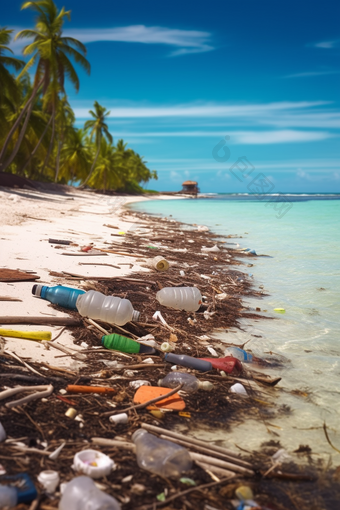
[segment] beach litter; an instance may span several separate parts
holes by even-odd
[[[248,296],[262,298],[262,292],[254,288],[248,274],[239,271],[238,255],[210,233],[208,227],[186,227],[171,220],[158,221],[152,218],[148,220],[149,233],[146,242],[163,241],[162,256],[156,258],[168,262],[167,269],[147,268],[128,276],[91,276],[62,271],[50,274],[51,280],[76,285],[34,285],[35,295],[57,310],[67,312],[69,317],[54,317],[50,315],[0,317],[0,324],[64,325],[73,334],[76,350],[55,341],[45,340],[42,344],[64,357],[62,366],[28,359],[4,348],[0,356],[1,373],[0,418],[1,463],[7,473],[20,476],[25,466],[32,481],[44,488],[39,497],[40,509],[68,510],[92,503],[114,509],[130,510],[142,506],[151,510],[156,505],[172,508],[222,509],[236,507],[280,508],[282,492],[278,492],[277,479],[293,498],[319,477],[316,467],[299,467],[288,463],[289,458],[265,449],[250,456],[246,437],[243,443],[234,448],[231,425],[250,419],[263,420],[269,430],[276,415],[275,399],[281,377],[261,373],[261,367],[271,367],[272,355],[259,358],[241,346],[220,344],[211,334],[215,328],[228,331],[238,327],[241,319],[268,319],[243,307],[242,298]],[[153,244],[145,246],[136,233],[130,233],[123,224],[111,249],[101,248],[107,256],[132,257],[148,262]],[[17,491],[0,476],[0,492],[18,503]],[[201,431],[223,430],[227,440],[214,441]],[[203,252],[206,245],[212,245],[214,258]],[[32,492],[25,509],[37,498],[37,492]],[[27,395],[12,402],[13,395],[22,391]],[[291,510],[293,506],[286,498],[282,509]],[[116,269],[129,263],[119,261],[119,265],[105,264]],[[142,222],[142,215],[135,213],[134,220]],[[89,476],[100,480],[98,488]],[[17,380],[28,386],[15,386]],[[222,446],[229,440],[230,448]],[[161,476],[171,477],[171,482]]]

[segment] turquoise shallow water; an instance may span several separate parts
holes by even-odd
[[[268,398],[272,400],[274,396],[278,405],[289,405],[289,414],[277,416],[271,423],[277,427],[266,426],[260,421],[247,421],[234,428],[232,436],[225,437],[223,430],[213,433],[214,439],[221,439],[242,445],[246,436],[248,448],[257,448],[262,441],[271,439],[280,440],[282,445],[290,451],[302,444],[309,444],[316,456],[324,456],[330,453],[337,455],[327,444],[322,427],[325,420],[332,440],[340,450],[340,327],[339,323],[340,295],[340,200],[323,200],[293,201],[291,207],[281,219],[279,213],[259,200],[228,200],[222,195],[210,199],[154,201],[133,204],[133,209],[166,216],[188,223],[205,224],[218,234],[237,234],[240,238],[227,240],[238,244],[243,248],[254,248],[258,254],[265,254],[271,257],[258,257],[245,260],[254,264],[253,268],[239,268],[253,275],[254,288],[264,285],[264,291],[270,295],[261,299],[245,299],[245,306],[259,307],[276,320],[243,321],[245,331],[233,330],[218,336],[223,340],[237,345],[249,340],[247,347],[259,356],[271,351],[287,358],[283,368],[270,369],[267,373],[283,377],[279,385],[283,390],[269,390]],[[272,311],[278,306],[286,309],[286,315],[279,315]],[[292,394],[296,389],[305,392],[308,396]]]

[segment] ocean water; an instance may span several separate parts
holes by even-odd
[[[290,452],[307,443],[312,448],[313,456],[327,461],[330,455],[339,456],[327,443],[323,428],[325,422],[331,440],[340,450],[340,216],[340,199],[324,199],[329,197],[298,196],[286,197],[291,206],[284,204],[273,205],[250,196],[232,196],[216,195],[209,198],[174,200],[153,200],[132,205],[132,209],[170,217],[191,224],[204,224],[217,234],[234,234],[239,238],[227,240],[232,248],[253,248],[258,253],[270,256],[242,259],[245,264],[237,269],[251,274],[254,288],[263,285],[268,297],[244,299],[245,307],[253,308],[258,307],[275,320],[241,320],[242,330],[234,329],[217,336],[220,340],[238,345],[248,342],[246,348],[259,356],[267,356],[270,351],[282,357],[283,366],[279,368],[254,368],[283,378],[276,388],[263,389],[262,400],[270,404],[275,403],[281,411],[269,420],[261,419],[261,404],[259,408],[259,420],[247,420],[238,424],[229,434],[224,430],[210,431],[208,440],[223,440],[226,446],[238,445],[250,449],[257,449],[263,441],[276,440]],[[286,309],[286,314],[277,314],[272,310],[278,307]],[[207,431],[200,431],[201,437],[206,437]],[[255,265],[250,268],[245,265],[249,262]]]

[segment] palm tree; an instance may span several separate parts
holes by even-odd
[[[59,13],[53,0],[27,1],[22,5],[22,9],[30,8],[38,14],[35,29],[31,30],[22,30],[16,35],[15,40],[25,38],[33,38],[33,41],[24,48],[23,52],[24,56],[33,55],[27,63],[18,78],[36,64],[33,92],[24,123],[18,141],[23,138],[33,106],[33,101],[41,85],[43,86],[43,94],[48,101],[45,101],[45,108],[48,104],[52,117],[52,134],[48,156],[50,155],[55,133],[55,117],[59,93],[65,94],[65,75],[70,80],[77,92],[79,88],[79,79],[72,63],[69,58],[70,57],[83,67],[89,75],[90,65],[86,58],[86,47],[79,41],[73,38],[62,36],[62,29],[66,17],[70,21],[70,12],[62,8]],[[13,160],[18,149],[16,146],[12,154],[5,163],[4,167],[8,166]],[[13,135],[12,128],[9,139],[5,141],[6,149],[10,139]],[[3,155],[3,151],[0,155],[0,162]],[[16,127],[20,124],[20,119]]]
[[[0,28],[0,98],[1,104],[5,97],[7,98],[12,98],[19,99],[19,94],[18,87],[15,79],[12,75],[7,68],[8,66],[12,67],[17,71],[23,68],[25,64],[24,62],[16,58],[9,56],[3,54],[7,51],[13,53],[11,49],[7,45],[9,44],[13,30],[7,29],[7,27],[2,27],[4,28]]]
[[[115,154],[116,150],[105,138],[101,138],[101,143],[100,154],[97,163],[90,179],[89,180],[89,185],[95,188],[104,190],[111,189],[116,189],[122,186],[123,183],[119,167],[116,164]]]
[[[94,138],[97,150],[92,164],[89,173],[86,178],[82,185],[83,188],[87,183],[91,177],[95,167],[101,148],[101,141],[104,135],[108,141],[111,145],[113,143],[113,139],[109,131],[108,126],[105,122],[106,117],[111,113],[106,108],[102,106],[95,100],[94,105],[95,112],[91,110],[88,112],[92,115],[93,119],[86,121],[84,127],[86,132],[90,130],[90,134],[91,142]]]
[[[67,134],[67,140],[61,150],[60,178],[66,182],[75,182],[86,178],[90,164],[91,152],[91,145],[85,133],[82,129],[77,129],[71,128]]]
[[[15,78],[8,69],[8,67],[12,67],[18,72],[25,64],[24,62],[13,57],[3,54],[6,52],[12,52],[12,50],[7,46],[10,42],[12,30],[11,30],[4,27],[0,29],[0,124],[1,128],[0,135],[1,139],[5,134],[4,127],[8,125],[8,114],[11,114],[15,109],[14,103],[20,100],[20,91]]]

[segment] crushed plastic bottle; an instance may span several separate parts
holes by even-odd
[[[193,375],[185,373],[179,372],[173,372],[166,375],[166,377],[158,381],[158,385],[163,387],[174,388],[180,384],[183,384],[182,390],[186,391],[188,393],[193,393],[201,389],[206,391],[210,391],[214,388],[213,384],[208,381],[200,381]]]
[[[99,292],[91,290],[78,297],[77,304],[77,309],[82,316],[86,316],[95,320],[101,320],[107,323],[122,326],[131,321],[138,322],[140,313],[134,310],[132,305],[129,300],[113,296],[106,296]]]
[[[230,346],[228,347],[227,347],[224,353],[225,356],[231,356],[243,362],[250,363],[253,361],[253,355],[240,348],[235,346]]]
[[[65,308],[73,310],[77,310],[76,302],[79,296],[85,294],[85,291],[79,289],[71,288],[59,285],[52,287],[36,284],[32,288],[32,294],[36,296],[46,300],[52,303]]]
[[[161,305],[169,307],[180,310],[184,310],[190,312],[197,311],[202,303],[202,296],[198,288],[194,287],[166,287],[157,292],[156,298]]]
[[[179,478],[182,473],[191,469],[192,463],[189,452],[184,448],[170,441],[159,438],[143,429],[139,429],[132,435],[132,441],[136,444],[137,463],[141,468],[166,478],[175,477]]]
[[[59,510],[121,510],[121,507],[117,500],[109,495],[98,489],[92,479],[87,476],[79,476],[67,483],[59,503]]]

